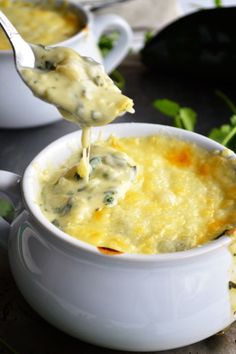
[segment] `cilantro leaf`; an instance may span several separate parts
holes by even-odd
[[[114,46],[115,44],[118,40],[120,35],[118,32],[115,31],[111,32],[112,33],[102,35],[100,38],[98,45],[103,57],[107,57],[106,56]]]
[[[222,144],[223,145],[228,147],[235,151],[236,147],[236,125],[224,124],[218,128],[215,128],[211,130],[208,136],[210,138]],[[230,120],[234,122],[234,124],[236,124],[235,119],[236,121],[236,116],[232,116]]]
[[[236,126],[236,114],[234,114],[230,119],[231,124],[234,126]]]
[[[178,128],[183,128],[180,115],[179,114],[175,116],[174,119],[174,126]]]
[[[177,103],[173,101],[166,99],[156,99],[153,104],[156,109],[157,109],[164,114],[170,117],[176,117],[179,113],[180,109],[180,105]]]
[[[220,0],[214,0],[215,6],[218,7],[222,7],[222,1]]]
[[[185,107],[181,108],[180,107],[180,112],[179,112],[182,123],[184,129],[192,131],[194,131],[194,129],[196,122],[197,115],[195,111],[194,112],[191,108]]]
[[[222,143],[227,136],[230,132],[231,130],[231,126],[229,124],[225,124],[218,128],[213,128],[208,135],[208,137],[222,144]]]
[[[110,78],[114,81],[115,85],[121,90],[124,89],[125,85],[125,80],[123,75],[116,69],[115,71],[114,69],[110,75]]]
[[[0,217],[7,218],[5,219],[9,219],[13,218],[14,214],[14,208],[12,204],[8,201],[1,199],[0,200]]]
[[[152,30],[148,30],[145,32],[144,43],[147,44],[154,36],[154,34]]]
[[[177,102],[166,99],[158,99],[153,102],[154,107],[160,111],[162,113],[168,116],[173,118],[174,124],[174,126],[180,128],[188,130],[193,131],[196,123],[197,113],[188,107],[181,107]]]

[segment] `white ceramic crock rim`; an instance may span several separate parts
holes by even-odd
[[[207,253],[213,252],[220,248],[229,246],[232,240],[229,236],[223,235],[219,238],[211,241],[201,246],[189,250],[170,253],[156,254],[135,254],[123,253],[115,256],[105,255],[98,251],[97,247],[89,244],[81,240],[72,237],[59,229],[47,220],[43,214],[27,194],[27,179],[29,179],[33,166],[38,158],[45,154],[46,151],[61,141],[66,140],[73,135],[77,135],[80,131],[78,130],[60,137],[48,145],[35,156],[24,172],[22,180],[22,196],[27,209],[39,225],[53,236],[64,243],[68,244],[77,250],[81,250],[97,255],[108,258],[109,257],[113,259],[118,258],[123,261],[136,262],[145,262],[146,263],[155,261],[156,262],[171,261],[182,260],[189,258],[201,256]],[[112,126],[129,125],[136,124],[134,125],[153,126],[170,130],[171,131],[180,132],[187,136],[193,135],[208,143],[214,144],[215,148],[222,150],[224,147],[218,143],[204,136],[197,133],[188,131],[170,126],[150,123],[134,122],[130,122],[126,123],[113,123]]]
[[[49,47],[66,46],[66,47],[71,45],[71,42],[75,42],[77,41],[85,35],[89,31],[89,27],[91,23],[92,16],[91,12],[79,4],[72,0],[67,0],[69,4],[69,6],[72,5],[72,6],[77,8],[85,17],[85,24],[83,28],[77,33],[74,35],[63,41],[59,42],[49,45],[47,46]],[[1,55],[6,56],[11,56],[13,55],[13,51],[11,50],[6,50],[2,49],[4,50],[0,50],[0,57]]]

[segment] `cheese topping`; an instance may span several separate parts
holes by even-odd
[[[45,171],[42,184],[41,207],[47,218],[65,232],[72,236],[99,247],[106,247],[128,253],[153,254],[186,250],[199,246],[216,238],[236,223],[236,181],[235,170],[232,161],[218,154],[209,152],[193,144],[164,136],[150,136],[135,138],[118,138],[112,137],[106,141],[96,143],[92,148],[92,159],[89,164],[95,164],[93,172],[97,176],[104,171],[104,166],[99,166],[100,158],[104,159],[102,151],[109,151],[107,158],[111,159],[110,164],[106,165],[110,172],[92,192],[93,199],[90,205],[89,194],[86,193],[87,203],[79,189],[82,182],[74,179],[73,166],[77,166],[78,152],[57,171]],[[115,179],[117,171],[117,163],[112,170],[111,165],[117,160],[111,158],[112,152],[111,148],[129,155],[137,166],[137,175],[134,180],[135,165],[124,157],[123,164],[130,166],[126,172]],[[123,197],[117,199],[115,208],[110,208],[105,200],[111,201],[116,194],[108,193],[117,189],[123,182],[126,192]],[[102,189],[102,194],[96,197],[95,190]],[[124,184],[122,175],[128,182]],[[116,183],[111,185],[112,178]]]
[[[13,24],[24,39],[30,43],[48,45],[59,43],[77,34],[84,26],[78,15],[70,10],[66,5],[65,2],[60,5],[56,5],[56,2],[49,3],[43,2],[41,3],[37,2],[37,4],[23,1],[0,0],[0,8]],[[0,26],[0,50],[9,50],[11,47],[7,38]]]
[[[130,188],[136,174],[136,167],[131,159],[127,155],[112,148],[98,145],[93,145],[91,151],[89,165],[89,183],[86,183],[85,179],[81,178],[80,172],[78,166],[79,154],[69,167],[63,168],[62,174],[57,177],[53,176],[52,183],[45,185],[42,195],[47,212],[51,214],[51,218],[55,223],[55,218],[62,217],[65,221],[73,215],[75,222],[80,222],[84,220],[89,220],[95,211],[100,211],[105,205],[110,206],[116,205],[119,199],[123,198],[128,189]]]

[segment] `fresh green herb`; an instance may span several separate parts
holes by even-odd
[[[60,227],[60,224],[58,220],[57,219],[53,219],[55,220],[52,220],[52,224],[56,226],[56,227]]]
[[[222,144],[222,145],[230,147],[235,149],[236,146],[235,141],[233,141],[236,135],[236,115],[235,115],[231,117],[230,122],[232,124],[224,124],[218,128],[213,128],[210,132],[208,136],[212,139]]]
[[[159,99],[154,101],[153,105],[157,109],[162,113],[172,118],[173,118],[173,120],[174,126],[180,128],[188,130],[193,131],[196,123],[197,113],[188,107],[181,107],[178,103],[171,100],[165,99]]]
[[[125,80],[123,75],[117,70],[117,69],[113,71],[110,75],[111,78],[115,84],[120,90],[124,89],[125,85]]]
[[[114,46],[117,42],[119,38],[120,34],[119,33],[114,31],[108,34],[102,35],[99,41],[99,43],[98,45],[102,54],[103,57],[106,57],[108,53],[112,50]],[[110,75],[111,78],[119,89],[123,89],[125,86],[125,80],[122,74],[116,69]]]
[[[155,108],[167,116],[172,117],[174,126],[188,130],[193,131],[196,123],[197,113],[190,108],[186,107],[182,107],[176,102],[166,99],[159,99],[155,100],[153,104]],[[231,111],[233,114],[230,118],[229,122],[220,126],[221,127],[216,127],[210,130],[208,137],[231,149],[231,150],[236,151],[236,106],[228,96],[218,89],[215,93],[217,96],[221,98]]]
[[[148,30],[145,32],[144,39],[144,43],[147,44],[154,36],[154,34],[152,30]]]
[[[90,159],[90,166],[93,168],[91,169],[95,169],[102,161],[102,160],[100,156],[97,156]]]
[[[220,0],[214,0],[215,6],[218,7],[222,7],[222,1]]]
[[[228,124],[224,124],[217,128],[213,128],[210,132],[208,136],[212,139],[233,150],[236,151],[236,106],[228,96],[222,92],[218,90],[215,92],[217,96],[221,98],[231,111],[233,114],[230,118],[230,120]]]
[[[187,130],[194,131],[195,126],[196,122],[196,118],[197,116],[196,112],[192,110],[193,109],[186,107],[182,107],[184,108],[180,108],[179,117],[180,123],[180,127],[185,129]]]
[[[54,63],[46,60],[45,63],[45,69],[50,71],[51,70],[55,70],[55,66]]]
[[[119,38],[119,33],[115,31],[111,32],[112,33],[102,35],[99,41],[98,45],[101,51],[103,57],[107,57],[106,56],[114,46]]]
[[[56,207],[54,210],[54,211],[62,216],[64,216],[69,213],[73,205],[72,200],[73,199],[69,198],[66,204],[60,207]]]
[[[109,205],[113,204],[114,200],[114,196],[115,192],[113,191],[108,191],[110,192],[106,192],[104,197],[103,202],[105,205]]]
[[[12,219],[14,216],[14,208],[13,206],[10,202],[6,200],[0,199],[0,217],[2,217],[8,219]]]
[[[156,109],[157,109],[164,114],[170,117],[174,117],[177,115],[178,115],[180,109],[180,105],[177,103],[173,101],[166,99],[157,99],[159,100],[155,100],[153,104]]]
[[[103,80],[100,75],[96,75],[94,78],[94,83],[98,86],[103,86],[104,85]]]

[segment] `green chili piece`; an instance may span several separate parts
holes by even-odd
[[[66,204],[60,207],[55,208],[54,211],[62,216],[64,216],[69,213],[73,205],[72,200],[73,199],[69,198]]]
[[[55,70],[55,64],[54,66],[53,62],[46,60],[45,63],[45,69],[50,71],[51,70]]]
[[[110,192],[106,192],[104,197],[103,202],[105,205],[109,205],[113,204],[114,200],[115,200],[114,196],[115,192],[113,191],[108,191]]]
[[[102,161],[101,157],[100,156],[96,156],[96,157],[91,158],[89,164],[90,162],[90,166],[93,168],[91,169],[95,169]]]

